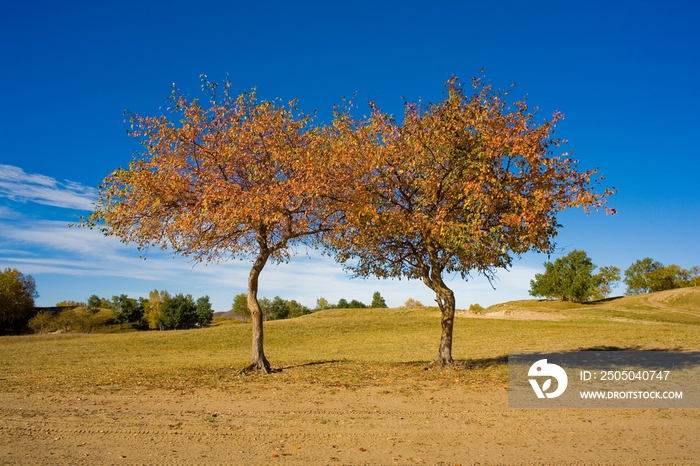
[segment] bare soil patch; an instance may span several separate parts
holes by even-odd
[[[0,464],[240,464],[251,465],[290,464],[365,464],[369,465],[416,464],[700,464],[700,443],[696,442],[700,426],[700,409],[645,409],[631,410],[555,409],[529,410],[508,408],[505,387],[454,386],[428,381],[417,383],[405,379],[389,386],[339,387],[289,383],[273,385],[262,382],[238,387],[234,390],[196,390],[192,391],[134,390],[46,393],[0,392]]]

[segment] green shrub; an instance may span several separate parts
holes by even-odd
[[[51,312],[47,311],[41,311],[30,319],[27,325],[30,329],[36,333],[49,333],[57,330],[56,324],[56,320]]]
[[[475,303],[470,305],[469,310],[470,311],[473,313],[478,314],[482,313],[485,309],[480,305],[477,303]]]
[[[90,333],[97,329],[105,327],[110,323],[112,319],[107,312],[99,313],[94,313],[86,307],[81,308],[63,310],[59,314],[54,314],[48,311],[41,311],[29,320],[28,327],[37,333],[49,333],[59,331],[67,333]]]

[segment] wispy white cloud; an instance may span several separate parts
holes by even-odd
[[[60,182],[51,177],[39,174],[28,174],[20,167],[0,164],[0,197],[4,197],[14,201],[23,202],[32,202],[45,205],[80,210],[93,210],[92,204],[97,198],[97,189],[67,180]],[[0,211],[0,217],[2,217],[2,211]]]
[[[4,206],[0,206],[0,219],[7,219],[18,218],[19,214],[8,207]]]

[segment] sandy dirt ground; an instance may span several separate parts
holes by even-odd
[[[505,464],[700,464],[700,410],[692,409],[551,409],[529,410],[508,408],[506,388],[449,387],[428,383],[417,388],[408,380],[388,387],[344,388],[340,387],[250,386],[238,393],[219,390],[187,392],[139,390],[84,394],[18,393],[0,392],[0,464],[216,464],[269,465],[280,464],[323,465],[361,464],[365,465],[422,464],[434,465]]]

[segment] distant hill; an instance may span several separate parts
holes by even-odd
[[[227,311],[218,311],[213,313],[214,317],[231,318],[236,319],[240,321],[241,321],[245,320],[237,314],[235,313],[231,310]]]
[[[555,315],[573,318],[580,318],[584,317],[623,320],[673,323],[700,324],[700,287],[690,287],[632,296],[616,297],[589,303],[575,303],[567,301],[526,300],[514,301],[494,305],[487,308],[481,313],[485,316],[499,314],[516,316],[521,313]]]

